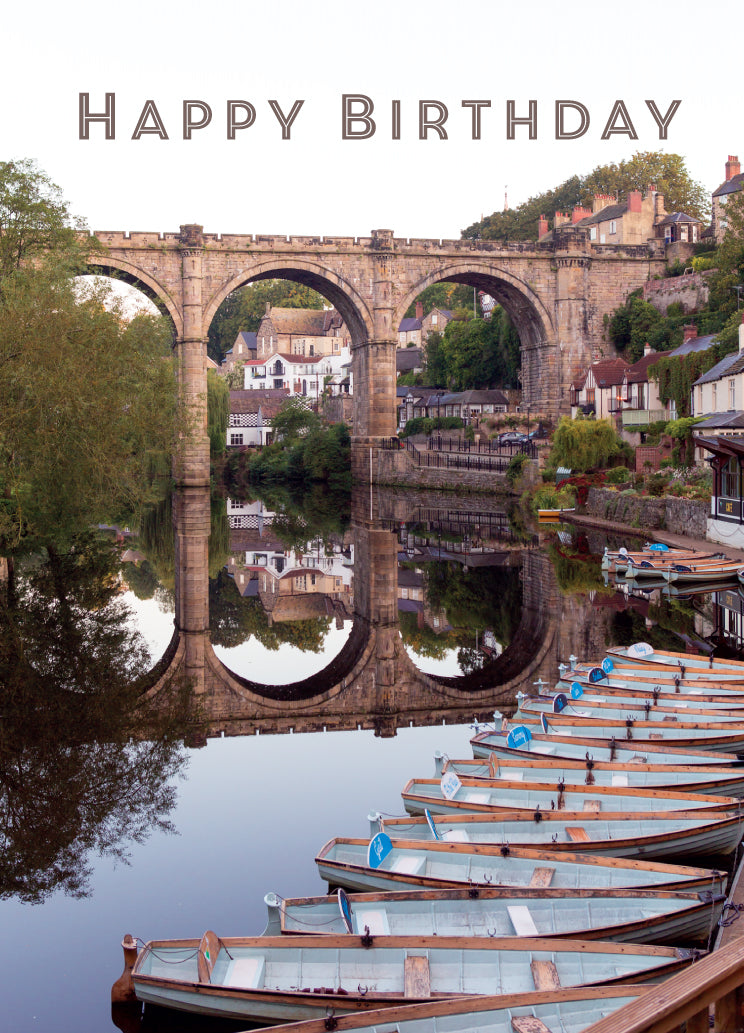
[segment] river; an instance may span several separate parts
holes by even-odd
[[[99,555],[89,564],[94,592],[75,566],[50,571],[37,561],[18,562],[11,578],[13,620],[4,623],[4,664],[21,639],[36,676],[6,683],[2,749],[4,843],[1,901],[3,1028],[17,1032],[103,1033],[112,1029],[109,989],[123,968],[122,935],[149,938],[260,934],[265,924],[264,894],[297,895],[325,892],[313,858],[333,835],[367,836],[369,811],[402,814],[400,790],[411,776],[432,777],[434,751],[467,757],[473,720],[513,706],[516,691],[556,677],[559,660],[592,656],[609,644],[647,638],[662,647],[736,649],[741,643],[741,598],[735,588],[679,599],[603,585],[598,567],[603,539],[562,528],[535,529],[489,503],[469,497],[363,493],[330,529],[294,514],[283,518],[261,502],[230,503],[216,523],[205,496],[176,501],[160,528],[175,514],[175,548],[155,548],[153,537],[119,543],[131,551],[113,591],[103,595]],[[145,677],[137,650],[143,639],[153,662],[165,656],[146,699],[160,703],[168,671],[187,675],[187,691],[157,713],[139,713]],[[237,1028],[155,1014],[133,1027],[141,1030]],[[127,697],[126,680],[140,677],[138,696]],[[77,683],[68,684],[54,672],[74,670]],[[190,704],[199,697],[198,734]],[[129,607],[123,630],[115,608]],[[184,632],[173,640],[174,617]]]

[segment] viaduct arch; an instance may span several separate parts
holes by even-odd
[[[651,245],[623,246],[590,244],[586,230],[560,226],[549,243],[413,239],[396,238],[391,230],[374,230],[370,237],[292,237],[205,234],[200,225],[181,225],[179,233],[131,233],[100,231],[95,236],[103,248],[91,252],[90,270],[110,274],[140,287],[173,322],[178,361],[180,402],[191,414],[175,474],[183,487],[208,483],[208,465],[202,445],[206,435],[206,344],[209,325],[221,302],[236,288],[255,279],[288,278],[315,288],[337,307],[351,332],[354,382],[354,429],[352,461],[356,477],[367,480],[375,466],[366,460],[396,429],[395,362],[397,327],[411,301],[429,284],[445,279],[465,283],[489,293],[505,306],[522,339],[524,400],[532,407],[556,416],[567,408],[569,384],[602,344],[603,317],[633,290],[664,269],[664,249]]]

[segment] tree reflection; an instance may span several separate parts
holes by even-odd
[[[9,566],[7,580],[0,584],[0,695],[0,895],[38,904],[57,889],[77,897],[88,895],[92,852],[126,860],[129,843],[144,841],[152,830],[173,830],[167,816],[175,803],[174,776],[181,771],[185,758],[179,737],[194,725],[186,686],[172,684],[167,693],[168,709],[151,710],[142,693],[152,663],[140,635],[129,626],[130,613],[120,597],[118,552],[112,541],[90,531],[77,536],[63,553],[50,546],[45,556]]]

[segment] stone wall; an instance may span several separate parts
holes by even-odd
[[[586,514],[644,531],[655,529],[666,530],[672,533],[702,539],[706,537],[709,504],[703,501],[682,499],[670,496],[659,498],[626,494],[606,488],[590,488],[586,506]]]
[[[685,312],[696,311],[707,303],[709,292],[707,277],[701,273],[690,273],[680,276],[647,281],[643,288],[643,298],[664,315],[671,304],[677,302],[682,303]]]

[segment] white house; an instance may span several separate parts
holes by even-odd
[[[312,356],[274,352],[265,358],[252,360],[244,365],[244,386],[246,390],[267,389],[288,389],[290,396],[300,395],[315,400],[322,394],[326,377],[331,377],[342,374],[343,366],[351,361],[348,348],[343,348],[338,354]]]

